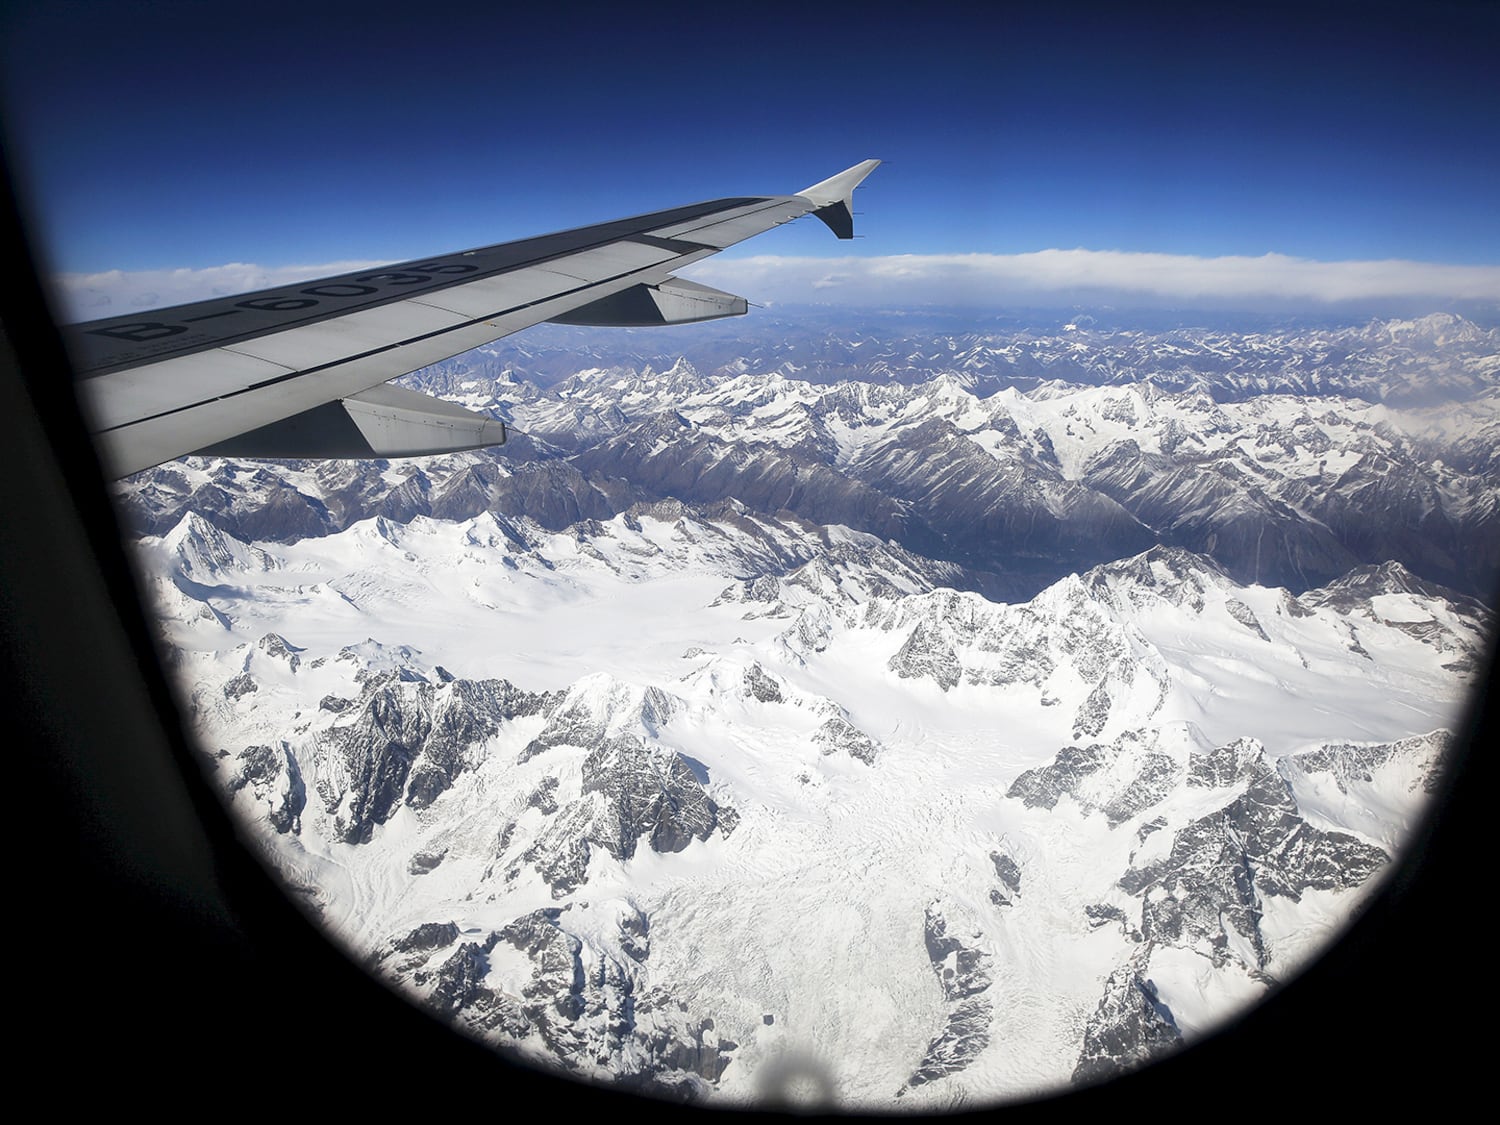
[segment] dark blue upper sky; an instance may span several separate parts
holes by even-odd
[[[1281,253],[1321,259],[1401,258],[1472,265],[1500,263],[1500,6],[1457,4],[1150,5],[1050,4],[1045,6],[867,5],[674,4],[562,5],[560,13],[515,15],[505,4],[150,4],[9,0],[1,20],[7,125],[55,269],[74,271],[410,258],[732,193],[793,191],[870,155],[889,161],[860,190],[861,254],[1027,251],[1079,247],[1204,255]],[[807,221],[747,243],[738,253],[835,255],[849,250]]]

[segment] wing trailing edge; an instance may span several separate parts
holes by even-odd
[[[449,453],[504,444],[509,436],[506,422],[471,412],[451,402],[398,386],[383,384],[365,391],[306,410],[193,452],[201,455],[301,459],[319,458],[350,459],[401,457]]]
[[[639,327],[691,323],[744,315],[748,308],[748,300],[697,283],[673,277],[655,285],[639,284],[553,318],[552,323],[584,326]]]

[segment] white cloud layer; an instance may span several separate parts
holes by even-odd
[[[1248,309],[1314,304],[1368,303],[1418,299],[1500,302],[1500,266],[1449,265],[1397,260],[1324,262],[1281,255],[1206,257],[1153,253],[1054,249],[1022,254],[901,255],[869,258],[819,259],[764,256],[725,261],[710,260],[692,269],[694,279],[742,292],[758,302],[819,302],[856,305],[1045,305],[1074,302],[1230,306]]]
[[[1152,253],[1054,249],[1022,254],[902,255],[839,259],[760,256],[731,260],[711,259],[685,272],[694,279],[739,293],[760,304],[816,303],[863,306],[1032,306],[1083,304],[1287,309],[1305,305],[1370,304],[1419,300],[1500,302],[1500,266],[1449,265],[1398,260],[1325,262],[1282,255],[1205,257]],[[385,262],[344,262],[268,268],[241,262],[211,268],[63,275],[55,279],[59,310],[68,321],[95,319],[382,266]]]

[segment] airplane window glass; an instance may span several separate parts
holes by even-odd
[[[916,32],[815,19],[797,45],[747,32],[718,46],[779,82],[733,91],[748,110],[632,77],[662,26],[601,13],[558,90],[561,24],[538,15],[511,25],[505,59],[406,17],[373,16],[333,58],[335,19],[289,12],[230,45],[161,11],[134,30],[139,56],[108,51],[108,22],[67,35],[42,5],[8,15],[7,143],[147,615],[203,772],[263,864],[352,958],[423,1010],[515,1061],[606,1087],[713,1106],[940,1112],[1087,1088],[1202,1042],[1304,971],[1378,895],[1464,746],[1465,711],[1490,662],[1500,561],[1500,261],[1471,234],[1495,229],[1476,146],[1437,151],[1454,130],[1495,131],[1473,113],[1487,80],[1417,51],[1472,53],[1492,18],[1459,4],[1448,28],[1357,28],[1338,4],[1308,17],[1350,53],[1329,61],[1260,24],[1238,33],[1149,11],[1137,27],[1081,4],[1094,29],[1028,13],[1009,21],[942,11]],[[410,60],[416,49],[502,83],[448,125],[454,91],[347,85]],[[1355,98],[1374,62],[1401,59],[1431,79],[1425,102],[1388,99],[1382,150]],[[123,142],[116,109],[91,100],[120,82],[161,141],[149,158]],[[40,98],[25,45],[70,57],[76,84]],[[859,83],[844,124],[786,117],[843,83]],[[1038,58],[998,75],[977,34],[1033,44]],[[1038,96],[1035,83],[1065,60],[1077,88]],[[1267,86],[1252,46],[1277,50],[1284,84]]]

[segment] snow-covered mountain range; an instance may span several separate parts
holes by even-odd
[[[994,380],[931,339],[924,370],[797,377],[855,345],[825,338],[769,370],[745,354],[722,364],[602,365],[529,372],[496,351],[460,357],[416,380],[511,418],[523,434],[505,450],[415,462],[295,464],[186,460],[125,481],[120,491],[165,644],[211,772],[278,870],[356,958],[472,1034],[547,1067],[675,1096],[751,1102],[791,1059],[847,1108],[949,1108],[1105,1078],[1207,1031],[1307,962],[1372,889],[1434,782],[1495,622],[1484,601],[1500,558],[1494,458],[1499,340],[1463,321],[1430,319],[1278,338],[1201,333],[1188,368],[1226,351],[1220,373],[1178,382],[1133,355],[1168,355],[1169,338],[1071,329],[1026,346],[1074,344],[1085,379]],[[1430,352],[1430,375],[1461,398],[1400,394]],[[888,359],[913,341],[896,335],[862,342]],[[1306,383],[1292,394],[1289,354],[1300,355]],[[1250,370],[1281,374],[1246,393]]]
[[[607,519],[638,503],[674,499],[702,505],[734,499],[759,512],[789,511],[818,524],[849,526],[965,568],[967,584],[1005,598],[1028,597],[1065,575],[1164,543],[1211,555],[1239,579],[1306,590],[1362,565],[1398,560],[1423,577],[1487,599],[1500,575],[1500,334],[1445,316],[1266,340],[1197,333],[1191,379],[1160,359],[1186,350],[1176,334],[963,341],[933,337],[893,381],[875,361],[855,380],[827,381],[815,359],[830,349],[893,348],[892,342],[813,340],[799,374],[744,372],[750,361],[738,358],[710,371],[680,357],[665,367],[587,366],[545,388],[521,376],[498,345],[414,375],[417,385],[508,417],[522,433],[504,450],[392,466],[342,463],[247,468],[230,463],[170,467],[141,474],[124,497],[128,522],[139,531],[160,534],[191,509],[244,539],[290,540],[329,532],[371,515],[464,519],[485,511],[529,517],[556,531],[581,518]],[[1023,347],[1049,354],[1060,377],[1085,372],[1094,384],[1022,378],[972,357]],[[1419,406],[1386,392],[1391,369],[1431,391]],[[586,366],[595,359],[593,347],[563,351]]]

